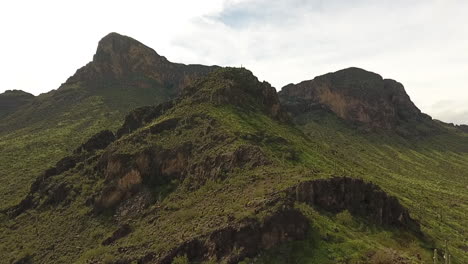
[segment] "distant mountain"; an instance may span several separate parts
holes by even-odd
[[[410,99],[401,83],[388,79],[383,79],[380,75],[357,68],[346,69],[316,77],[311,80],[285,86],[279,93],[280,98],[285,107],[293,116],[297,116],[320,109],[328,110],[342,119],[369,129],[395,130],[404,134],[422,133],[435,128],[429,116],[422,113]],[[426,126],[423,132],[420,123]]]
[[[1,94],[0,95],[0,118],[1,118],[16,111],[22,106],[30,102],[34,99],[34,95],[28,93],[20,90],[8,90]]]

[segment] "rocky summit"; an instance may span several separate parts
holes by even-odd
[[[193,80],[211,71],[217,67],[211,67],[200,65],[188,65],[173,63],[158,54],[152,49],[132,38],[115,33],[111,33],[100,40],[95,54],[91,62],[78,70],[75,74],[66,81],[65,86],[79,82],[83,82],[97,89],[101,86],[106,86],[110,82],[131,85],[134,89],[143,88],[157,84],[167,90],[168,98],[176,95]]]
[[[413,121],[430,120],[429,116],[422,114],[410,99],[401,83],[390,79],[383,79],[380,75],[357,68],[346,69],[316,77],[314,79],[296,84],[290,84],[282,88],[280,95],[282,101],[293,115],[299,115],[312,109],[322,108],[330,111],[334,113],[342,119],[356,123],[365,125],[371,128],[378,128],[388,130],[394,129],[401,124]]]
[[[310,264],[363,263],[370,264],[397,263],[401,264],[442,262],[444,255],[453,263],[466,263],[466,207],[468,179],[468,135],[465,127],[432,120],[413,104],[400,83],[357,68],[350,68],[284,87],[280,92],[245,68],[174,64],[143,43],[112,32],[100,41],[92,61],[80,69],[56,90],[36,97],[17,91],[0,94],[4,116],[0,116],[0,195],[0,262],[19,264],[44,263],[128,264],[139,263],[151,264],[224,263],[274,264],[293,263]]]

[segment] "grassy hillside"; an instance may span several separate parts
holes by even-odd
[[[89,92],[86,85],[73,85],[73,87],[64,87],[60,90],[39,96],[31,103],[24,106],[19,110],[3,119],[1,127],[3,131],[0,134],[0,178],[3,183],[0,188],[0,192],[4,198],[0,208],[5,208],[17,203],[23,198],[34,178],[61,158],[69,153],[92,135],[104,129],[110,129],[114,130],[119,127],[123,118],[128,111],[136,107],[143,105],[157,104],[168,99],[166,95],[159,94],[163,88],[157,85],[151,86],[145,90],[115,85],[104,87],[98,91]]]
[[[408,139],[388,133],[363,133],[352,129],[330,114],[310,114],[296,119],[297,126],[283,117],[278,107],[276,95],[268,84],[259,82],[247,71],[240,69],[222,69],[190,87],[184,97],[176,101],[174,106],[133,132],[120,138],[105,149],[86,153],[75,167],[41,182],[39,191],[32,193],[36,205],[15,217],[1,215],[0,258],[10,263],[20,260],[32,263],[136,263],[150,263],[179,245],[224,227],[234,226],[246,219],[263,219],[283,205],[270,202],[288,188],[304,181],[341,176],[360,178],[378,185],[384,191],[396,197],[420,223],[427,238],[423,239],[408,231],[378,225],[344,211],[335,215],[300,203],[294,205],[309,221],[310,229],[305,240],[286,243],[261,253],[259,257],[243,261],[247,263],[390,263],[396,259],[404,263],[431,263],[432,245],[439,247],[448,239],[453,263],[466,263],[466,226],[468,171],[468,136],[453,131],[429,137]],[[102,243],[125,224],[132,232],[109,244]],[[118,123],[96,123],[96,127],[116,128]],[[70,126],[75,129],[63,129],[61,134],[74,133],[80,129]],[[183,263],[187,260],[182,254],[172,263]],[[23,149],[20,142],[9,139],[12,146]],[[98,99],[90,105],[101,105]],[[52,153],[44,153],[44,160]]]
[[[466,247],[468,200],[467,190],[468,182],[468,136],[454,129],[442,134],[420,138],[403,138],[391,133],[367,133],[359,132],[331,114],[320,112],[313,112],[299,117],[295,120],[310,139],[324,151],[331,153],[334,157],[334,173],[339,174],[351,175],[364,178],[377,184],[385,190],[399,198],[404,205],[409,208],[412,216],[422,224],[423,231],[433,239],[438,248],[442,248],[446,239],[449,243],[450,251],[454,255],[453,262],[466,263]],[[354,244],[338,243],[328,243],[321,241],[317,249],[320,254],[336,247],[338,251],[345,251]],[[286,250],[294,250],[304,254],[300,249],[308,245],[300,243],[291,246]],[[370,248],[382,247],[378,240],[370,240]],[[340,218],[332,218],[333,225],[340,224]],[[360,243],[368,241],[358,236],[354,241]],[[316,255],[312,252],[309,258]],[[371,237],[376,235],[370,232]]]

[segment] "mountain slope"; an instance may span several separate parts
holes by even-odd
[[[26,192],[27,187],[38,173],[50,166],[89,137],[102,129],[116,129],[126,113],[136,107],[161,103],[173,98],[190,82],[217,68],[198,65],[185,65],[170,62],[150,48],[131,38],[112,32],[101,40],[92,61],[78,71],[56,90],[30,99],[19,107],[12,113],[0,119],[0,179],[4,183],[0,188],[0,192],[4,198],[1,208],[17,203]],[[9,104],[17,105],[10,95],[7,99]]]
[[[249,70],[172,64],[139,42],[116,34],[110,34],[101,41],[93,61],[81,69],[58,90],[38,97],[2,119],[0,139],[2,194],[5,198],[0,213],[0,258],[7,263],[424,263],[432,263],[433,248],[438,248],[440,263],[444,241],[448,240],[452,263],[466,263],[468,160],[468,136],[459,129],[432,120],[417,109],[397,82],[384,80],[378,75],[354,68],[319,77],[303,85],[294,85],[279,94],[267,82],[260,82]],[[140,107],[125,113],[135,107],[157,102],[161,104]]]
[[[465,135],[451,134],[453,141],[447,149],[441,145],[450,142],[450,137],[436,137],[414,142],[395,135],[379,139],[379,135],[368,138],[337,122],[324,125],[309,121],[298,129],[285,115],[274,89],[267,83],[261,83],[249,72],[243,69],[219,69],[188,87],[181,97],[163,105],[138,109],[128,115],[116,139],[107,131],[95,136],[51,169],[40,174],[23,202],[9,209],[1,222],[3,259],[53,263],[182,263],[186,261],[212,263],[253,263],[340,263],[373,262],[383,257],[409,264],[421,260],[430,263],[433,243],[439,246],[447,235],[453,244],[453,263],[464,263],[462,248],[454,248],[462,243],[466,194],[461,192],[466,184],[467,145]],[[433,212],[444,208],[446,202],[458,204],[440,220]],[[450,187],[439,183],[445,176]],[[419,192],[422,185],[427,191]]]

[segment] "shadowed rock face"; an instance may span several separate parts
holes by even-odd
[[[158,54],[152,49],[132,38],[115,33],[110,33],[99,41],[98,47],[92,62],[81,68],[71,77],[67,80],[66,84],[72,84],[78,82],[84,82],[97,88],[110,82],[117,82],[133,86],[144,88],[156,84],[169,89],[168,93],[174,96],[176,95],[193,80],[214,70],[216,66],[211,67],[200,65],[188,65],[173,63]]]
[[[294,202],[305,203],[320,210],[332,213],[338,213],[347,209],[352,215],[361,217],[375,224],[387,227],[396,227],[405,229],[418,235],[422,235],[419,224],[409,216],[407,209],[402,206],[395,197],[389,196],[377,186],[371,183],[367,183],[359,179],[337,177],[337,178],[313,180],[301,183],[284,191],[285,195],[275,195],[265,204],[266,208],[278,203],[282,209],[275,211],[262,220],[245,219],[237,223],[216,230],[206,235],[186,241],[164,254],[157,256],[151,253],[139,260],[139,263],[147,263],[170,264],[176,256],[187,256],[189,261],[198,262],[210,260],[214,260],[218,263],[237,263],[248,257],[253,257],[257,255],[263,250],[269,249],[288,241],[303,240],[310,228],[309,220],[301,212],[294,208]]]
[[[466,133],[468,133],[468,125],[457,125],[456,127],[460,130]]]
[[[364,218],[378,225],[405,228],[420,234],[420,228],[418,223],[410,217],[407,209],[402,206],[396,198],[387,194],[377,186],[371,183],[367,183],[360,179],[337,177],[335,178],[318,180],[303,182],[292,188],[287,191],[291,199],[298,202],[302,202],[325,211],[336,213],[347,210],[353,215]]]
[[[280,210],[268,216],[264,220],[246,219],[237,224],[216,230],[208,235],[197,238],[187,241],[160,257],[150,254],[139,260],[139,263],[147,263],[170,264],[176,256],[181,256],[186,255],[190,262],[198,262],[211,260],[215,259],[217,263],[237,263],[248,257],[255,257],[262,250],[266,250],[285,242],[304,239],[310,227],[308,220],[302,213],[294,209]]]
[[[166,111],[174,106],[174,101],[167,101],[169,102],[162,103],[156,106],[146,106],[135,109],[130,112],[125,118],[123,125],[118,130],[116,134],[118,138],[122,137],[123,135],[128,134],[145,125],[146,124],[162,115]]]
[[[227,172],[230,172],[236,168],[247,168],[265,165],[270,162],[258,147],[249,145],[241,146],[231,153],[226,153],[216,157],[208,157],[201,161],[194,162],[193,154],[200,151],[194,144],[186,144],[179,147],[171,149],[164,149],[156,147],[147,149],[139,153],[132,155],[106,153],[99,162],[97,170],[101,171],[106,180],[106,185],[95,201],[94,205],[97,210],[114,207],[146,188],[150,188],[167,184],[173,180],[182,180],[189,176],[192,187],[198,186],[207,180],[219,178]]]
[[[132,232],[130,225],[126,224],[124,224],[115,231],[114,231],[112,235],[104,240],[101,244],[105,246],[109,245],[116,241],[117,240],[122,238],[126,236]]]
[[[281,101],[287,110],[294,115],[298,115],[315,108],[323,108],[331,111],[341,118],[350,121],[369,126],[373,128],[392,129],[402,122],[427,118],[413,103],[405,91],[403,85],[393,80],[383,79],[380,75],[357,68],[349,68],[334,73],[330,73],[317,77],[312,80],[306,81],[296,84],[290,84],[282,88],[281,92],[279,93]]]
[[[111,131],[107,130],[104,130],[94,135],[87,141],[79,147],[73,152],[76,154],[81,153],[85,151],[89,152],[105,148],[115,140],[115,136],[114,135]]]

